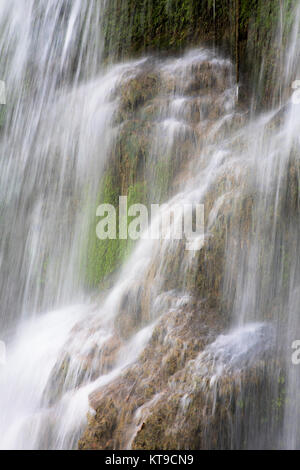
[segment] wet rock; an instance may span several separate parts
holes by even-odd
[[[121,85],[121,93],[120,104],[121,110],[128,112],[134,112],[140,107],[144,105],[145,103],[156,95],[159,87],[159,76],[155,72],[149,73],[142,71],[134,77],[129,79],[126,83]]]
[[[121,339],[116,335],[109,335],[104,341],[92,342],[89,346],[89,339],[84,335],[80,338],[82,331],[82,326],[78,325],[76,329],[78,335],[77,340],[78,351],[75,349],[71,339],[65,347],[65,351],[55,365],[51,373],[44,391],[43,397],[43,401],[46,406],[51,406],[58,402],[66,392],[76,389],[85,384],[86,384],[102,375],[110,372],[116,364],[122,344]],[[88,329],[88,335],[95,334],[95,330]],[[86,349],[86,354],[79,352],[80,348]]]
[[[96,410],[96,415],[91,417],[86,431],[80,442],[80,448],[84,449],[95,448],[100,449],[107,448],[106,434],[97,434],[98,425],[103,419],[114,422],[115,426],[111,436],[114,448],[126,448],[132,444],[133,448],[150,448],[155,442],[156,448],[172,448],[175,442],[173,438],[164,442],[160,440],[164,433],[165,413],[171,418],[177,409],[180,390],[184,385],[179,386],[174,395],[172,381],[176,380],[177,374],[184,369],[190,360],[195,359],[210,339],[215,337],[221,322],[213,312],[201,314],[197,309],[191,311],[187,304],[185,309],[172,310],[160,321],[155,329],[148,345],[143,352],[137,363],[127,369],[116,381],[94,392],[90,398],[90,404]],[[138,428],[141,432],[149,429],[149,439],[144,437],[144,444],[133,443]],[[167,404],[160,416],[153,415],[153,406],[156,411],[160,407],[161,399],[165,402],[170,395],[170,410]],[[153,427],[140,422],[149,410],[149,420],[153,416]],[[109,414],[104,417],[104,408],[107,412],[106,404],[108,399],[113,401],[114,406],[109,410]],[[115,408],[120,411],[115,422]]]

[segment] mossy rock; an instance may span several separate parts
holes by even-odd
[[[128,80],[125,84],[122,85],[121,90],[120,105],[121,111],[132,113],[137,111],[139,107],[143,106],[144,104],[155,96],[158,90],[160,84],[160,80],[158,75],[154,73],[141,72],[133,78]]]

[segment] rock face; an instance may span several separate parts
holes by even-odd
[[[242,97],[249,98],[254,89],[258,97],[257,103],[265,105],[272,105],[271,94],[274,98],[274,90],[278,91],[276,82],[278,62],[277,58],[286,43],[293,19],[294,0],[286,0],[282,2],[271,0],[239,0],[239,18],[236,17],[236,1],[228,0],[187,0],[180,2],[165,0],[150,0],[146,2],[134,0],[110,0],[107,6],[103,21],[103,26],[105,38],[105,54],[110,60],[131,57],[145,53],[162,52],[181,52],[187,48],[202,44],[215,47],[235,61],[236,57],[236,22],[239,27],[239,39],[238,46],[240,58],[240,68],[245,94],[242,89]],[[286,18],[279,38],[277,27],[282,17]]]
[[[292,256],[291,217],[298,213],[299,203],[298,185],[299,179],[298,163],[292,152],[288,156],[280,202],[275,205],[276,191],[264,193],[264,186],[256,183],[258,162],[252,158],[253,135],[259,135],[263,141],[271,142],[278,124],[272,117],[261,136],[258,124],[253,131],[247,123],[247,114],[236,102],[236,92],[231,64],[200,48],[180,58],[169,59],[163,62],[151,59],[136,63],[114,91],[119,100],[119,107],[114,120],[118,136],[112,150],[105,180],[102,184],[101,200],[114,205],[116,193],[127,195],[131,202],[167,202],[171,208],[177,202],[196,201],[205,205],[205,234],[200,250],[190,253],[186,250],[186,240],[161,240],[155,244],[141,242],[134,251],[134,243],[123,245],[118,241],[97,242],[93,249],[100,250],[95,263],[113,253],[114,263],[108,262],[110,269],[115,268],[133,251],[133,257],[127,265],[127,275],[131,277],[130,266],[139,273],[131,282],[121,289],[111,322],[113,333],[109,343],[98,345],[88,358],[95,368],[83,366],[90,376],[77,375],[82,383],[109,372],[104,385],[99,385],[90,396],[91,414],[79,444],[80,449],[233,449],[269,448],[280,441],[285,403],[286,369],[282,357],[281,338],[276,338],[269,322],[274,320],[284,328],[283,309],[289,286],[284,274],[286,261]],[[270,229],[277,229],[283,219],[289,221],[286,228],[280,228],[281,243],[275,258],[269,240]],[[133,361],[114,373],[124,346],[138,350]],[[275,261],[282,276],[277,279],[278,290],[264,299],[260,292],[274,292],[268,288],[273,281],[269,272],[276,272]],[[229,331],[229,325],[233,323],[233,312],[247,319],[246,326]],[[138,344],[138,335],[146,329],[150,335],[140,351]],[[104,269],[93,285],[106,286],[108,272]],[[64,362],[58,372],[54,371],[53,378],[59,383],[66,370]],[[144,263],[142,275],[133,260],[138,261],[140,256]],[[261,202],[264,198],[272,209],[265,212]],[[256,273],[257,291],[253,287],[252,268]],[[103,369],[101,360],[106,349],[109,353]],[[250,289],[244,296],[243,289]],[[259,268],[253,266],[253,258]]]
[[[190,310],[187,304],[174,311],[167,313],[154,330],[151,340],[138,361],[110,385],[93,393],[90,398],[91,405],[95,410],[95,415],[90,416],[87,429],[79,443],[79,449],[133,449],[137,450],[212,449],[247,448],[250,442],[256,448],[270,445],[275,435],[268,434],[263,442],[259,442],[255,427],[248,429],[247,422],[258,408],[267,430],[271,419],[277,421],[278,427],[282,418],[280,410],[270,398],[273,384],[265,370],[266,360],[270,358],[272,347],[272,333],[260,325],[253,325],[248,330],[235,332],[226,336],[219,336],[217,340],[213,341],[224,326],[221,317],[199,305]],[[276,432],[277,426],[272,431]]]
[[[209,341],[215,338],[217,331],[217,325],[221,330],[221,320],[212,311],[199,313],[200,304],[191,311],[188,304],[181,307],[170,310],[158,324],[154,330],[150,341],[136,364],[119,377],[117,381],[108,386],[93,393],[90,398],[91,405],[96,411],[96,416],[90,417],[88,428],[79,445],[80,449],[143,448],[171,448],[176,445],[175,437],[168,436],[168,427],[176,417],[184,392],[187,382],[181,382],[186,371],[188,362],[193,360]]]
[[[114,320],[115,331],[122,342],[129,342],[139,330],[147,325],[153,325],[150,339],[138,359],[108,384],[91,393],[90,404],[95,413],[90,415],[88,425],[79,443],[79,449],[185,449],[244,448],[263,444],[257,442],[255,425],[251,432],[242,422],[251,416],[256,396],[267,424],[276,415],[269,401],[272,381],[265,371],[265,360],[269,358],[273,343],[271,332],[262,325],[220,336],[228,328],[234,296],[223,297],[228,239],[241,249],[248,244],[252,229],[252,213],[256,198],[245,178],[249,170],[243,161],[241,166],[236,159],[244,144],[238,132],[246,118],[242,110],[235,110],[235,98],[231,65],[202,50],[184,58],[167,62],[163,67],[152,62],[150,71],[147,63],[120,86],[120,107],[115,119],[122,129],[115,157],[111,161],[109,171],[116,173],[112,165],[120,165],[119,187],[127,191],[133,174],[137,185],[146,185],[150,173],[155,193],[163,201],[175,194],[180,186],[188,195],[190,191],[206,205],[205,222],[207,231],[202,249],[189,256],[182,241],[167,245],[163,243],[151,253],[151,261],[143,279],[138,280],[124,293]],[[207,186],[197,195],[193,178],[196,169]],[[230,131],[234,136],[229,149],[216,147]],[[237,281],[237,273],[232,270],[231,291]],[[168,129],[171,120],[180,127]],[[161,181],[162,168],[169,179]],[[145,191],[151,201],[154,192]],[[160,129],[153,131],[159,118]]]

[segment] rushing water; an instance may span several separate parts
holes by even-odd
[[[6,122],[1,137],[1,239],[0,246],[1,280],[0,286],[2,339],[7,339],[7,365],[0,370],[0,449],[75,448],[85,426],[90,392],[111,382],[140,355],[161,315],[189,302],[185,279],[193,263],[193,254],[187,253],[182,258],[180,285],[171,290],[164,287],[168,259],[183,246],[181,241],[141,240],[120,273],[109,293],[98,299],[90,299],[82,284],[81,266],[100,181],[118,130],[113,118],[118,105],[118,86],[150,65],[147,60],[113,66],[106,70],[101,66],[102,46],[99,24],[105,1],[87,2],[60,0],[23,2],[2,0],[0,4],[1,48],[1,66],[8,89]],[[179,204],[204,202],[214,184],[225,176],[243,182],[238,188],[229,185],[226,191],[216,197],[207,218],[206,240],[227,200],[238,200],[248,194],[254,194],[251,236],[241,245],[235,242],[244,236],[242,232],[228,233],[224,297],[232,307],[231,331],[221,336],[198,357],[194,368],[213,362],[211,375],[215,381],[229,369],[248,366],[267,350],[272,350],[276,359],[287,358],[281,367],[285,372],[288,398],[284,413],[283,429],[273,437],[273,447],[299,448],[300,419],[293,411],[300,379],[288,353],[290,345],[300,331],[299,316],[299,220],[286,210],[286,197],[292,197],[290,175],[298,171],[300,118],[297,106],[293,103],[287,90],[284,111],[276,109],[266,115],[251,120],[236,109],[237,90],[232,77],[232,64],[201,48],[176,59],[156,60],[152,64],[165,87],[159,96],[160,102],[152,131],[151,161],[158,165],[167,155],[180,162],[182,141],[189,143],[189,154],[195,156],[179,173],[181,180],[164,210]],[[151,280],[151,288],[147,299],[149,309],[147,321],[141,321],[131,340],[118,343],[114,321],[121,313],[136,312],[142,291]],[[299,8],[289,46],[284,56],[285,70],[281,85],[286,91],[297,76],[299,53]],[[203,75],[207,90],[199,97],[193,94],[195,71],[208,67],[209,72]],[[119,343],[113,367],[107,369],[101,359],[105,346]],[[274,361],[269,363],[270,373],[274,378],[274,392],[270,399],[278,399],[276,385],[280,375]],[[163,197],[154,186],[148,192],[152,203]],[[258,417],[254,416],[249,424],[259,430]],[[155,181],[157,177],[152,165],[147,176]],[[258,435],[249,446],[256,446],[262,436]],[[232,440],[233,448],[240,445],[236,436]],[[240,422],[234,426],[238,436]],[[201,239],[195,241],[201,249]],[[280,116],[280,126],[275,125]]]
[[[2,322],[6,323],[17,317],[31,315],[38,311],[70,301],[78,287],[77,263],[81,237],[84,233],[81,215],[84,207],[93,191],[93,176],[100,172],[105,159],[106,147],[110,138],[109,120],[113,110],[109,95],[118,77],[117,71],[103,80],[96,76],[101,58],[101,43],[97,30],[102,2],[93,1],[84,6],[79,1],[21,2],[10,2],[2,1],[0,6],[1,40],[1,62],[2,78],[7,84],[7,116],[1,144],[1,269],[3,274],[1,284]],[[86,188],[86,177],[91,183],[88,195]]]

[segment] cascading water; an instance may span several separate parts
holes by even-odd
[[[7,114],[1,142],[2,167],[1,174],[1,327],[1,339],[9,339],[13,330],[19,331],[7,348],[8,366],[1,377],[2,404],[1,409],[1,448],[17,448],[53,445],[51,439],[40,437],[39,421],[48,417],[41,407],[42,392],[69,330],[82,317],[89,314],[90,306],[82,305],[35,318],[36,314],[54,307],[82,301],[85,296],[81,287],[81,258],[87,240],[89,209],[96,199],[99,181],[114,135],[111,123],[115,107],[113,91],[128,66],[115,67],[104,76],[100,68],[102,47],[99,26],[104,1],[89,2],[84,6],[79,2],[56,0],[48,2],[1,2],[0,8],[1,36],[2,78],[7,84]],[[15,397],[15,406],[10,406],[12,393]],[[24,394],[18,392],[23,386],[28,388]],[[42,340],[42,328],[45,335]]]
[[[101,171],[110,137],[109,128],[105,129],[105,123],[109,123],[113,108],[109,95],[118,77],[118,71],[102,82],[95,74],[99,69],[101,54],[101,43],[97,30],[103,2],[91,2],[83,7],[80,2],[52,1],[46,3],[33,1],[27,3],[2,1],[0,6],[2,79],[7,83],[7,116],[2,138],[1,203],[2,234],[1,241],[1,268],[3,275],[1,283],[2,317],[4,324],[21,315],[27,316],[33,313],[70,300],[78,289],[78,276],[74,276],[80,245],[80,238],[85,230],[81,215],[90,195],[85,188],[86,177],[92,180],[94,175]],[[92,184],[88,187],[91,194],[95,189]],[[85,81],[86,76],[93,79],[89,82]],[[88,151],[85,142],[90,142]]]
[[[299,203],[299,119],[296,106],[287,98],[285,106],[258,118],[251,119],[236,107],[236,90],[231,63],[206,50],[194,50],[177,59],[146,59],[102,69],[101,17],[106,1],[74,2],[62,0],[19,2],[0,2],[1,40],[1,69],[8,88],[6,123],[1,136],[1,274],[1,339],[7,340],[7,365],[0,370],[0,449],[57,449],[76,448],[85,428],[90,404],[96,411],[107,394],[112,397],[124,388],[124,430],[117,437],[107,437],[109,448],[135,448],[145,423],[161,402],[170,403],[174,394],[180,400],[166,436],[175,435],[189,416],[195,397],[203,406],[204,431],[191,444],[181,432],[175,445],[212,448],[299,447],[300,419],[295,410],[299,378],[288,351],[300,330],[297,315],[299,304],[299,221],[293,216]],[[144,165],[145,178],[152,182],[147,192],[148,203],[168,202],[151,224],[153,229],[170,209],[190,203],[204,203],[206,214],[205,237],[193,240],[195,251],[185,251],[186,240],[141,240],[106,294],[91,297],[86,291],[83,280],[87,244],[100,182],[125,123],[117,117],[122,105],[122,91],[130,81],[150,72],[159,78],[156,95],[140,112],[138,120],[150,123],[151,142],[148,161]],[[300,8],[298,8],[281,84],[285,91],[297,77]],[[221,289],[226,319],[220,316],[216,327],[212,296],[221,284],[219,271],[210,257],[214,244],[219,244],[217,252],[227,260]],[[266,394],[261,394],[242,374],[256,375],[259,369],[266,384]],[[223,253],[220,232],[225,219],[229,220]],[[179,380],[169,372],[175,362],[179,364]],[[172,174],[173,184],[161,178],[165,169]],[[125,411],[134,393],[140,393],[131,409]],[[203,298],[195,300],[195,290],[203,286]],[[226,418],[217,406],[222,400],[227,407]],[[201,263],[218,273],[201,272]],[[235,415],[227,402],[229,388],[229,403],[237,402]],[[209,318],[203,314],[205,301],[209,306]],[[282,384],[284,380],[286,399],[283,405]],[[181,219],[174,217],[173,226],[181,225]],[[157,390],[148,384],[157,381]],[[147,359],[147,351],[154,355]]]

